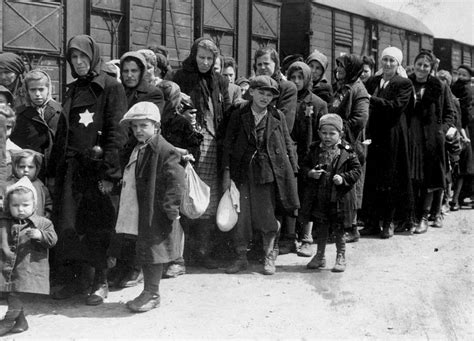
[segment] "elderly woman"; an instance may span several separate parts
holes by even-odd
[[[10,103],[12,108],[16,108],[23,104],[26,104],[27,93],[23,86],[23,77],[26,70],[25,65],[21,57],[13,53],[6,53],[0,54],[0,84],[6,87],[10,92],[13,96],[13,103]]]
[[[126,134],[118,124],[127,109],[127,98],[121,84],[113,77],[101,70],[101,61],[99,47],[92,37],[85,35],[79,35],[69,39],[66,57],[71,69],[71,74],[77,80],[70,84],[63,103],[64,110],[59,120],[57,133],[51,159],[56,160],[56,169],[50,169],[56,180],[55,207],[57,211],[55,225],[58,232],[59,241],[56,250],[56,261],[67,270],[69,275],[63,288],[53,294],[54,299],[64,299],[79,293],[83,288],[79,287],[81,271],[88,265],[93,267],[95,275],[92,288],[86,302],[89,306],[101,304],[108,294],[107,277],[107,260],[106,253],[115,224],[115,212],[111,196],[111,190],[121,177],[121,170],[119,160],[119,151],[125,142]]]
[[[454,119],[456,114],[448,88],[439,79],[431,74],[437,62],[436,58],[430,51],[421,51],[414,60],[414,73],[409,76],[415,90],[415,103],[408,112],[409,140],[409,149],[411,177],[414,188],[415,202],[415,217],[416,227],[413,233],[425,233],[428,229],[428,217],[432,204],[434,204],[435,222],[433,226],[441,227],[441,208],[442,192],[446,185],[445,135],[451,136],[455,135]]]
[[[193,44],[190,55],[184,60],[182,68],[175,73],[173,81],[179,85],[181,91],[189,95],[197,110],[197,123],[200,132],[204,138],[199,159],[195,170],[199,176],[211,188],[211,196],[209,205],[205,213],[198,219],[192,221],[190,230],[196,234],[197,254],[198,262],[207,268],[216,268],[217,264],[210,255],[211,247],[211,235],[215,227],[215,217],[220,196],[220,159],[222,152],[221,148],[225,133],[226,112],[231,105],[228,93],[228,83],[224,77],[214,71],[213,67],[219,52],[215,43],[208,38],[199,38]]]
[[[413,195],[409,170],[406,110],[413,95],[412,84],[407,78],[401,64],[403,57],[401,50],[395,47],[389,47],[382,51],[381,63],[382,69],[366,81],[366,87],[370,95],[369,118],[367,129],[367,134],[371,142],[367,153],[363,208],[367,215],[365,227],[361,234],[380,234],[380,221],[383,228],[381,238],[389,238],[393,236],[395,214],[411,213],[413,205]],[[401,215],[400,219],[409,219]]]

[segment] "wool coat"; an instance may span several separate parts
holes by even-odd
[[[308,172],[320,163],[319,156],[321,149],[319,142],[315,142],[310,146],[310,150],[302,163],[301,173],[305,179],[305,186],[303,192],[301,209],[299,213],[299,219],[304,222],[312,220],[313,205],[318,198],[326,197],[330,197],[330,202],[336,205],[337,213],[337,221],[342,223],[344,227],[351,227],[356,206],[356,197],[354,189],[355,184],[361,176],[361,166],[355,153],[351,146],[344,142],[338,145],[340,149],[340,154],[337,158],[331,174],[322,174],[330,179],[337,174],[343,178],[343,183],[337,186],[332,184],[331,189],[331,193],[320,193],[319,179],[314,179],[307,176]],[[320,212],[324,214],[328,212]]]
[[[424,188],[432,189],[437,188],[445,188],[446,182],[445,136],[448,129],[455,126],[455,120],[456,112],[447,87],[437,78],[429,76],[424,86],[424,92],[421,98],[410,106],[407,112],[408,118],[410,159],[411,173],[413,179],[420,182]],[[418,83],[414,74],[409,77],[412,81],[414,85]]]
[[[6,233],[0,233],[0,239],[7,235],[7,241],[1,241],[1,245],[2,249],[0,257],[0,266],[2,270],[0,277],[0,291],[45,294],[50,294],[49,270],[48,249],[52,248],[57,242],[57,236],[51,221],[43,217],[34,215],[26,219],[24,223],[17,221],[12,218],[2,218],[0,221],[0,229],[6,229]],[[30,228],[35,228],[40,230],[42,236],[41,240],[33,240],[26,236],[26,230]]]
[[[163,138],[160,134],[156,134],[144,149],[143,155],[138,157],[138,163],[136,167],[136,183],[139,211],[139,218],[138,235],[136,245],[136,250],[139,263],[148,264],[167,263],[176,259],[180,256],[183,231],[179,223],[181,199],[185,189],[184,169],[180,164],[181,156],[174,147]]]
[[[366,83],[366,87],[370,95],[369,120],[367,126],[367,137],[373,141],[368,147],[366,165],[366,174],[364,190],[364,199],[363,206],[366,212],[381,216],[387,205],[379,200],[378,194],[383,192],[390,205],[391,209],[396,209],[400,212],[410,212],[413,208],[413,192],[409,173],[410,169],[408,153],[408,131],[406,115],[406,111],[413,96],[413,89],[411,81],[396,74],[384,89],[380,89],[380,82],[382,75],[369,78]]]
[[[269,158],[272,174],[263,174],[262,178],[274,178],[278,194],[277,201],[287,214],[294,214],[300,205],[297,190],[297,183],[295,175],[298,169],[296,154],[293,145],[283,113],[272,106],[268,106],[267,111],[268,119],[264,135],[265,151]],[[255,124],[253,115],[251,109],[251,103],[247,103],[246,105],[232,113],[227,130],[226,137],[224,143],[223,166],[229,167],[231,179],[237,184],[244,182],[249,169],[249,165],[246,156],[249,148],[256,148]]]

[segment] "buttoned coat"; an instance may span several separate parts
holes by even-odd
[[[272,106],[268,106],[268,119],[265,132],[265,149],[268,154],[278,194],[277,200],[281,203],[282,207],[287,213],[292,214],[300,206],[297,190],[296,174],[298,169],[296,153],[290,136],[288,130],[285,117],[282,112],[276,109]],[[251,103],[247,103],[246,105],[232,113],[227,130],[226,137],[224,143],[224,150],[223,165],[230,168],[231,179],[238,184],[244,181],[249,165],[245,163],[244,156],[249,145],[256,139],[252,113],[251,108]]]
[[[9,292],[17,292],[43,294],[50,294],[48,249],[52,248],[57,242],[57,236],[51,221],[43,217],[33,215],[25,220],[26,224],[20,224],[11,218],[1,218],[0,223],[2,233],[0,233],[2,251],[0,257],[0,265],[2,271],[0,277],[0,291]],[[42,240],[33,240],[26,236],[26,229],[33,228],[39,229],[42,235]],[[2,239],[6,237],[6,242]]]
[[[139,155],[136,170],[136,183],[139,211],[139,222],[136,249],[139,262],[147,264],[167,263],[176,259],[180,256],[182,239],[182,229],[179,223],[181,197],[185,189],[184,168],[180,165],[181,155],[177,152],[176,148],[166,141],[160,134],[156,134],[143,150],[143,157]]]

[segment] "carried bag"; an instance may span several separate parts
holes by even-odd
[[[216,222],[219,229],[224,232],[228,232],[234,227],[237,222],[238,218],[238,214],[240,211],[240,194],[234,182],[231,179],[231,187],[225,191],[220,201],[217,209],[216,218]]]
[[[210,200],[210,187],[206,183],[201,180],[190,163],[188,162],[185,168],[185,175],[186,189],[183,195],[181,202],[180,210],[182,214],[191,219],[195,219],[200,217],[206,210],[209,204]]]

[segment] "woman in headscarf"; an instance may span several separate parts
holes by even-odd
[[[306,60],[306,64],[310,66],[312,73],[312,92],[319,97],[329,104],[332,100],[333,92],[331,85],[330,85],[324,75],[328,67],[328,60],[326,56],[317,50],[315,49],[308,57]]]
[[[205,137],[201,146],[201,153],[195,170],[199,176],[211,189],[210,203],[205,213],[199,218],[192,221],[190,231],[195,234],[197,249],[197,261],[207,268],[218,268],[215,260],[210,256],[211,248],[211,236],[215,228],[215,217],[221,192],[219,189],[222,172],[220,168],[220,161],[222,153],[222,145],[225,134],[225,123],[227,119],[226,112],[229,108],[231,103],[228,93],[228,83],[224,77],[214,71],[213,67],[219,51],[215,43],[208,38],[199,38],[193,44],[190,55],[184,60],[182,69],[177,70],[172,80],[179,85],[181,91],[189,95],[197,110],[197,124],[200,128],[200,133]]]
[[[441,210],[442,192],[446,185],[445,135],[451,136],[455,135],[454,119],[456,114],[449,91],[446,86],[437,78],[432,73],[438,60],[430,51],[422,51],[414,59],[414,73],[409,76],[415,90],[415,102],[408,112],[410,170],[414,190],[415,202],[415,228],[414,233],[425,233],[428,229],[428,217],[433,203],[436,222],[433,226],[440,227],[442,223]]]
[[[353,220],[345,222],[346,236],[346,242],[356,242],[359,238],[359,233],[357,227],[357,210],[361,209],[362,205],[364,179],[365,175],[365,166],[366,148],[362,143],[365,139],[365,129],[369,115],[369,95],[363,83],[359,78],[363,72],[364,68],[364,63],[361,57],[354,54],[342,56],[336,59],[336,78],[338,86],[334,91],[333,98],[328,107],[328,111],[332,113],[336,113],[342,118],[344,127],[344,138],[354,149],[358,157],[362,167],[362,173],[354,188],[355,197],[353,202],[357,206],[347,209],[352,211]]]
[[[108,294],[107,277],[107,259],[106,254],[111,235],[114,231],[115,223],[115,211],[112,203],[111,190],[121,177],[121,170],[119,160],[119,151],[126,141],[126,133],[118,124],[127,109],[127,98],[121,84],[113,77],[101,70],[101,61],[99,47],[92,37],[85,35],[79,35],[69,39],[66,57],[71,69],[71,74],[76,80],[70,84],[63,103],[64,111],[60,118],[51,158],[57,162],[49,164],[56,169],[50,169],[56,180],[55,210],[56,216],[55,226],[58,232],[59,240],[56,250],[56,262],[68,270],[69,277],[65,279],[66,285],[52,296],[56,299],[64,299],[80,292],[81,270],[88,268],[84,265],[93,266],[95,275],[91,291],[85,304],[92,305],[101,304]]]
[[[412,84],[401,65],[403,57],[401,50],[395,47],[389,47],[382,51],[381,63],[382,69],[366,81],[366,87],[370,95],[369,118],[367,129],[367,137],[372,140],[367,152],[366,169],[363,202],[363,209],[366,215],[365,228],[361,231],[364,235],[380,233],[380,221],[383,228],[381,238],[389,238],[393,236],[396,213],[400,215],[399,219],[407,221],[413,209],[413,195],[409,172],[408,145],[406,110],[413,95]]]
[[[13,103],[11,103],[12,108],[16,109],[18,107],[23,104],[26,104],[27,99],[27,95],[25,90],[23,86],[23,78],[26,71],[25,65],[21,57],[14,53],[7,52],[0,55],[0,84],[6,87],[10,91],[13,96]]]
[[[318,139],[318,123],[321,116],[328,113],[326,102],[316,95],[311,92],[312,82],[310,67],[302,61],[298,61],[291,64],[287,71],[287,78],[296,85],[297,91],[297,108],[295,122],[291,136],[295,144],[300,168],[312,142]],[[311,245],[313,241],[312,234],[312,224],[306,224],[306,229],[300,238],[302,243],[301,247],[297,250],[297,254],[302,257],[310,257],[313,253]],[[286,239],[295,242],[295,224],[296,222],[294,217],[286,217],[286,224],[287,228],[286,235]],[[304,178],[300,173],[298,176],[298,189],[300,200],[302,199],[303,191],[305,187]]]

